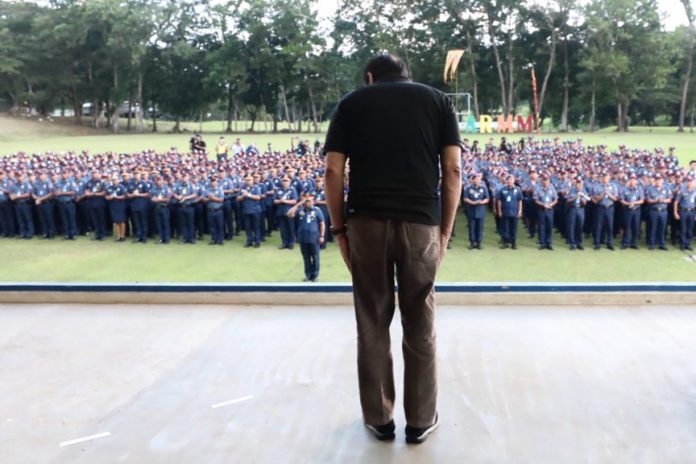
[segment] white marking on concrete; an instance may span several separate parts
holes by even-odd
[[[232,400],[227,401],[211,405],[211,408],[215,409],[221,407],[238,403],[246,401],[252,399],[253,397],[252,395],[248,395],[243,397]]]
[[[103,432],[97,434],[84,437],[76,439],[63,442],[59,443],[59,447],[63,447],[72,445],[87,441],[93,440],[110,436],[112,434],[109,432]]]

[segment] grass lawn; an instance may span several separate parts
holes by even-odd
[[[243,249],[243,239],[238,238],[222,247],[208,247],[206,239],[191,247],[175,244],[164,247],[149,243],[145,245],[113,242],[93,242],[82,236],[75,242],[33,240],[29,241],[0,239],[0,281],[117,282],[298,282],[303,276],[300,251],[277,251],[279,237],[276,235],[260,249]],[[499,250],[491,217],[487,218],[484,251],[467,251],[466,220],[460,216],[454,246],[439,272],[439,282],[692,282],[696,273],[696,262],[685,259],[687,255],[674,249],[668,252],[587,250],[571,252],[555,237],[556,252],[538,251],[534,242],[524,237],[519,240],[520,250]],[[131,134],[111,135],[84,127],[75,127],[67,123],[54,123],[19,120],[0,115],[0,156],[19,150],[31,152],[74,150],[133,152],[148,148],[165,150],[172,146],[186,148],[190,134]],[[647,148],[675,146],[683,164],[696,157],[696,133],[677,134],[673,128],[655,128],[634,128],[630,134],[617,134],[609,129],[589,134],[560,134],[561,138],[583,137],[585,144],[605,144],[614,149],[620,144]],[[322,253],[321,280],[325,282],[344,282],[350,279],[334,246]],[[239,134],[244,143],[255,142],[260,148],[271,142],[275,148],[288,148],[291,134]],[[499,141],[500,135],[467,135],[471,139],[476,138],[485,143],[490,136]],[[209,144],[215,144],[217,133],[206,133]],[[310,141],[323,138],[323,134],[304,134]],[[213,128],[214,123],[208,123],[204,129]],[[547,139],[554,134],[542,134]],[[523,134],[511,134],[516,138]]]
[[[0,239],[0,254],[2,258],[0,281],[11,282],[247,282],[299,282],[304,277],[301,255],[297,247],[294,251],[278,250],[279,238],[277,233],[258,249],[245,249],[243,237],[237,237],[223,247],[207,245],[207,238],[193,246],[173,243],[167,246],[156,245],[153,240],[146,244],[118,243],[113,241],[95,242],[80,236],[76,242],[33,240]],[[466,220],[460,215],[453,248],[446,257],[437,279],[442,282],[689,282],[696,274],[696,262],[688,260],[686,254],[672,249],[668,252],[639,250],[593,251],[589,245],[585,251],[570,251],[562,244],[559,236],[555,237],[555,251],[538,251],[532,239],[520,238],[518,250],[501,250],[492,229],[494,223],[491,217],[486,218],[484,250],[467,251]],[[334,244],[321,254],[321,281],[326,282],[348,282],[349,276]]]

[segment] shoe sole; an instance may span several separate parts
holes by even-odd
[[[412,436],[406,435],[406,443],[411,444],[421,444],[426,440],[428,436],[438,428],[439,424],[439,416],[435,423],[424,431],[421,435],[417,436]]]
[[[393,432],[385,434],[380,433],[376,428],[368,424],[365,424],[365,426],[373,435],[377,440],[382,441],[390,441],[394,439],[395,439],[395,433]]]

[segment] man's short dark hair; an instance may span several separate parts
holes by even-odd
[[[365,83],[368,83],[368,72],[372,74],[374,81],[378,81],[385,77],[401,76],[402,77],[410,78],[410,74],[406,65],[398,56],[391,54],[381,54],[370,59],[365,67],[363,75]]]

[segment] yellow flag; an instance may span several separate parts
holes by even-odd
[[[446,83],[455,79],[456,77],[458,66],[461,58],[465,50],[458,49],[448,51],[443,75],[444,81]]]

